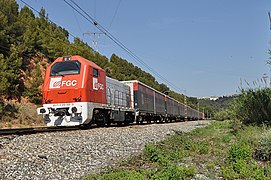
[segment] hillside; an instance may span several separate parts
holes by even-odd
[[[201,104],[203,108],[204,106],[205,108],[205,112],[209,112],[207,113],[211,115],[212,118],[215,113],[216,112],[220,111],[228,107],[228,105],[239,95],[235,95],[231,96],[224,96],[220,97],[216,100],[200,99],[198,99],[199,104]]]

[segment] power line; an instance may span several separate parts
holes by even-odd
[[[121,1],[122,0],[119,0],[115,11],[110,24],[108,29],[109,31],[115,18],[117,14]]]
[[[107,30],[93,18],[85,11],[75,2],[73,0],[69,0],[79,9],[77,9],[70,3],[66,1],[68,0],[64,0],[64,2],[77,12],[89,22],[102,32],[110,39],[121,48],[125,51],[132,57],[137,61],[148,69],[158,77],[165,82],[172,86],[175,90],[180,91],[184,91],[178,87],[165,78],[157,72],[151,67],[147,64],[133,52],[128,48],[120,41],[116,38]],[[82,12],[78,11],[81,10]]]
[[[42,16],[40,12],[24,1],[25,0],[19,0],[31,9],[37,13],[41,16]],[[74,38],[75,38],[77,37],[69,32],[67,33],[72,36]],[[49,22],[55,24],[55,23],[48,18],[47,18]],[[44,18],[46,18],[44,14],[43,17]]]
[[[74,11],[73,9],[73,13],[78,26],[81,32],[82,33],[83,33],[82,29],[78,20]]]
[[[49,37],[58,41],[59,42],[60,42],[66,45],[69,43],[68,41],[64,41],[58,37],[57,38],[52,35],[53,34],[48,33],[43,30],[40,30],[38,27],[37,29],[41,32],[45,34]],[[22,2],[31,9],[36,12],[40,15],[41,15],[39,11],[38,11],[30,5],[24,1],[23,0],[19,0]],[[82,42],[86,44],[88,43],[86,43],[78,37],[77,37],[72,34],[68,32],[68,34],[72,36],[73,38],[77,38]],[[48,21],[54,24],[56,24],[48,18],[47,19]],[[73,47],[79,51],[81,50],[76,46]],[[42,17],[45,18],[45,16]]]
[[[269,19],[270,27],[270,31],[271,29],[271,19],[270,12],[268,12]]]

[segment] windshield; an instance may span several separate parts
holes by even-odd
[[[76,74],[80,74],[81,63],[77,61],[65,61],[63,62],[58,62],[53,65],[51,69],[50,75],[53,76],[59,76]]]

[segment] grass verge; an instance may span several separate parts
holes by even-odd
[[[30,103],[12,103],[8,106],[9,108],[9,113],[8,113],[0,119],[0,129],[3,128],[13,128],[28,127],[39,126],[43,126],[44,124],[42,116],[38,116],[36,110],[37,108],[38,107]]]
[[[95,175],[91,175],[85,179],[111,180],[116,179],[127,179],[131,180],[136,179],[216,179],[220,178],[225,179],[270,179],[271,175],[271,170],[270,161],[260,161],[254,159],[254,155],[257,150],[261,138],[261,134],[265,133],[268,129],[260,127],[247,126],[237,130],[230,121],[225,121],[221,122],[214,122],[209,126],[191,131],[187,133],[177,131],[175,135],[169,137],[165,140],[155,144],[147,144],[142,154],[131,158],[118,164],[118,166],[112,168],[103,173]]]

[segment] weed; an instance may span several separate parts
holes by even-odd
[[[195,168],[193,167],[187,167],[179,166],[172,164],[168,164],[168,165],[159,171],[158,171],[150,178],[156,180],[173,179],[178,179],[182,180],[187,179],[191,179],[196,172],[197,172]]]
[[[239,142],[239,144],[233,144],[229,149],[227,158],[225,159],[225,163],[223,167],[222,168],[222,173],[225,179],[230,179],[269,179],[267,174],[265,168],[258,165],[256,161],[252,158],[252,148],[248,145],[249,143],[244,144],[244,142]]]
[[[147,144],[145,147],[144,152],[150,161],[155,162],[157,162],[162,159],[161,158],[160,152],[156,146],[154,145],[156,144]]]
[[[125,179],[124,175],[132,179],[159,179],[196,179],[195,174],[199,172],[205,176],[212,179],[216,179],[221,176],[225,179],[269,179],[271,176],[271,166],[269,162],[258,164],[253,158],[253,148],[259,141],[258,134],[265,132],[264,128],[252,126],[244,126],[236,131],[232,129],[232,125],[230,121],[221,121],[217,122],[213,122],[211,125],[187,133],[176,131],[174,135],[167,138],[161,142],[154,144],[147,144],[142,155],[131,158],[128,163],[124,163],[115,170],[108,172],[97,177],[96,179]],[[270,135],[266,135],[261,138],[267,137]]]
[[[108,174],[104,174],[99,177],[95,176],[91,176],[86,179],[90,180],[114,180],[118,179],[127,180],[142,180],[146,179],[142,173],[134,171],[120,171],[116,172],[112,172]]]
[[[215,167],[216,166],[214,162],[207,162],[206,164],[206,168],[209,170],[213,170]]]
[[[239,160],[244,160],[246,161],[252,158],[251,156],[252,154],[252,150],[248,145],[244,144],[236,144],[232,145],[229,149],[228,156],[226,159],[227,162],[231,163],[235,163]]]
[[[8,127],[10,128],[15,126],[16,127],[30,126],[37,125],[43,125],[43,121],[42,117],[38,116],[36,110],[37,107],[35,105],[29,104],[10,103],[9,106],[5,106],[9,108],[8,114],[7,112],[5,115],[4,117],[3,115],[2,125],[0,126],[4,127]]]

